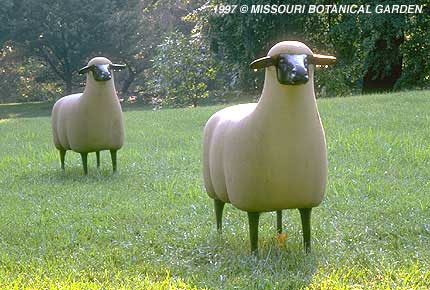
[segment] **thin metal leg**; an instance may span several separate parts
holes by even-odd
[[[306,254],[311,252],[311,221],[310,223],[311,217],[311,212],[312,208],[302,208],[300,209],[299,209],[301,217],[302,224],[303,238],[304,246]]]
[[[86,176],[88,173],[87,158],[88,153],[81,153],[80,152],[82,161],[83,165],[84,173]]]
[[[113,172],[116,172],[117,170],[117,150],[110,150],[112,162],[113,170]]]
[[[215,213],[216,219],[217,229],[220,233],[222,230],[222,219],[223,211],[225,204],[225,203],[217,199],[214,199],[214,203]]]
[[[280,234],[282,233],[282,210],[278,210],[280,211],[276,211],[277,217],[277,233]]]
[[[100,151],[96,151],[97,166],[97,168],[100,168]]]
[[[65,169],[65,156],[67,151],[65,150],[60,150],[60,154],[61,168],[64,172]]]
[[[251,252],[255,255],[258,251],[258,231],[259,219],[260,213],[258,212],[248,212],[249,230],[250,236]]]

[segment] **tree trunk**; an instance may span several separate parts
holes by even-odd
[[[126,96],[130,86],[133,82],[135,80],[136,74],[130,68],[129,70],[128,77],[125,79],[123,83],[121,88],[121,92],[122,96]]]
[[[403,43],[404,39],[403,35],[399,37],[394,35],[387,39],[378,39],[375,44],[375,49],[369,53],[368,59],[369,65],[365,74],[364,73],[362,92],[365,93],[392,91],[397,81],[401,77],[402,71],[402,67],[403,57],[399,47]]]
[[[129,77],[125,79],[121,88],[121,94],[123,95],[127,95],[130,85],[132,84],[135,78],[135,76],[134,75],[130,75]]]
[[[72,81],[72,77],[71,74],[69,78],[69,76],[66,76],[65,83],[65,95],[70,95],[72,93],[73,87]]]
[[[72,93],[73,87],[73,75],[72,70],[69,64],[69,62],[66,58],[65,63],[65,65],[63,65],[64,74],[65,90],[65,95],[69,95]]]

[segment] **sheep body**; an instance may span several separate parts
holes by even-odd
[[[59,99],[54,106],[52,114],[54,143],[58,150],[72,150],[79,153],[90,152],[94,152],[104,150],[117,150],[122,147],[124,140],[124,127],[121,109],[119,102],[115,102],[111,99],[103,100],[102,102],[95,100],[87,100],[80,94],[74,94]],[[95,98],[104,97],[92,95]]]
[[[310,117],[296,114],[271,115],[265,120],[259,118],[259,112],[255,112],[256,104],[247,104],[233,107],[221,111],[216,114],[208,121],[205,131],[206,152],[205,165],[205,184],[209,195],[222,201],[231,203],[238,208],[250,212],[272,211],[291,208],[315,207],[322,201],[326,183],[327,165],[324,133],[319,125],[318,113],[314,112],[314,120],[305,120]],[[293,125],[298,121],[302,123],[301,128]]]
[[[316,104],[313,85],[313,68],[310,68],[310,81],[304,86],[284,86],[277,83],[275,68],[269,66],[266,70],[265,84],[260,101],[256,103],[232,106],[215,113],[208,121],[204,130],[204,176],[205,186],[210,197],[231,203],[238,208],[250,212],[274,211],[290,208],[303,208],[314,207],[321,203],[325,189],[327,176],[327,158],[325,137]],[[294,42],[283,42],[270,49],[269,56],[282,52],[297,53],[313,53],[302,44]]]

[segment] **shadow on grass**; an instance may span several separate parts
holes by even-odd
[[[38,184],[65,185],[74,185],[78,184],[95,186],[107,183],[117,183],[121,178],[121,173],[119,172],[115,173],[109,168],[98,169],[94,167],[89,169],[88,175],[84,175],[82,166],[66,166],[66,170],[62,171],[58,163],[58,168],[51,167],[47,170],[28,173],[23,173],[19,176],[19,180],[28,184],[35,182]]]
[[[30,118],[43,117],[50,117],[51,115],[52,108],[54,104],[53,102],[37,102],[35,103],[20,103],[0,104],[0,119]],[[152,111],[152,106],[142,104],[138,104],[122,104],[122,109],[124,112],[131,111]]]
[[[78,153],[69,150],[66,155],[65,170],[61,169],[60,157],[58,153],[56,154],[55,163],[43,164],[41,166],[30,171],[22,171],[18,178],[24,182],[31,182],[35,181],[41,184],[73,184],[77,183],[90,184],[101,184],[105,182],[109,183],[112,182],[118,182],[123,176],[121,178],[122,173],[120,168],[117,172],[113,172],[110,158],[101,164],[101,165],[98,169],[96,165],[96,157],[94,152],[88,153],[88,175],[84,174],[83,166]],[[79,159],[78,163],[76,159]]]
[[[0,104],[0,119],[34,118],[41,117],[50,117],[52,109],[54,103],[50,102],[42,102],[38,103],[22,103]],[[150,105],[140,103],[128,104],[121,104],[123,112],[136,111],[152,111],[154,108]],[[162,110],[171,109],[182,108],[184,107],[167,106],[162,108]],[[200,106],[204,107],[205,105]]]
[[[52,108],[54,104],[53,102],[37,102],[35,103],[20,103],[0,104],[0,119],[28,118],[45,117],[50,117],[51,115]],[[122,108],[124,112],[131,111],[151,111],[152,107],[147,105],[139,104],[123,104]]]
[[[35,102],[31,103],[20,103],[0,104],[0,119],[28,118],[43,117],[47,117],[51,116],[51,113],[54,102]],[[241,103],[255,102],[256,96],[249,94],[233,94],[215,98],[206,99],[200,100],[198,107],[204,107],[216,105],[229,105]],[[123,112],[134,111],[152,111],[154,106],[138,102],[133,104],[127,103],[121,104]],[[162,107],[162,109],[176,109],[190,107],[185,105],[167,105]]]
[[[52,109],[53,103],[49,102],[40,102],[36,103],[18,103],[4,104],[0,104],[0,119],[24,118],[47,117],[51,115],[51,111]]]

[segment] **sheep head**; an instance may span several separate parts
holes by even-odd
[[[300,42],[294,41],[284,41],[277,44],[271,48],[267,56],[256,60],[249,65],[253,69],[267,68],[274,66],[276,70],[276,75],[279,83],[283,85],[302,85],[307,83],[309,79],[309,65],[326,65],[333,64],[336,60],[336,58],[332,56],[313,54],[311,50],[307,46]]]
[[[115,64],[112,63],[109,59],[102,57],[95,57],[89,61],[88,65],[79,70],[79,74],[84,74],[90,72],[91,72],[94,79],[94,80],[99,81],[107,81],[112,79],[112,74],[111,70],[121,70],[126,67],[125,65]]]

